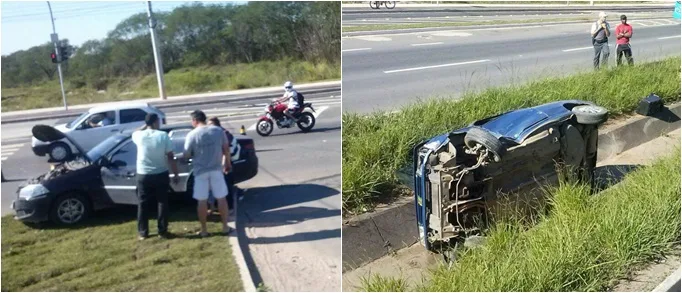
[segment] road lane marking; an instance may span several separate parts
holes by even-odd
[[[358,48],[354,49],[350,49],[342,50],[342,52],[350,52],[359,51],[370,50],[373,48]]]
[[[388,74],[392,73],[396,73],[401,72],[412,71],[428,69],[446,67],[471,64],[479,63],[488,62],[491,60],[487,59],[483,59],[485,60],[479,60],[462,62],[445,64],[429,66],[410,68],[394,70],[385,71],[383,72]]]
[[[579,47],[581,48],[566,49],[561,51],[566,52],[570,52],[574,51],[583,50],[591,49],[594,47]]]
[[[660,40],[669,39],[676,38],[680,38],[680,35],[676,35],[678,36],[673,36],[661,37],[657,38]]]
[[[443,44],[443,42],[434,42],[432,43],[423,43],[415,44],[411,44],[411,46],[421,46],[438,45]]]
[[[2,162],[3,161],[7,159],[9,157],[1,157]]]
[[[24,145],[24,143],[20,143],[20,144],[1,145],[0,147],[4,150],[5,149],[19,148],[20,147]]]

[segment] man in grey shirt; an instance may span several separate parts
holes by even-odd
[[[218,127],[206,124],[206,116],[201,110],[196,110],[191,115],[194,129],[186,136],[184,158],[193,158],[193,175],[194,181],[193,196],[198,202],[198,215],[201,226],[201,232],[198,234],[203,237],[208,236],[206,224],[207,214],[207,200],[209,196],[209,189],[217,200],[223,226],[223,233],[227,234],[231,232],[231,228],[227,225],[228,217],[228,207],[226,199],[228,191],[224,175],[229,172],[231,168],[229,143],[222,129]]]
[[[592,41],[594,48],[595,55],[593,60],[594,68],[599,70],[600,66],[600,56],[602,59],[601,63],[606,66],[610,55],[608,43],[608,38],[610,35],[610,25],[606,20],[607,14],[604,12],[600,12],[598,20],[594,23],[592,25],[591,29]]]

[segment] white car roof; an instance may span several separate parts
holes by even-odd
[[[147,103],[135,102],[118,102],[116,103],[112,103],[94,107],[87,112],[94,113],[99,113],[103,112],[119,110],[130,109],[149,108],[151,106]]]

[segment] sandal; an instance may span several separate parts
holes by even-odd
[[[202,231],[198,232],[197,231],[196,235],[202,238],[204,238],[209,236],[211,235],[207,232],[200,232]]]

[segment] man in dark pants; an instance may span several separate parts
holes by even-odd
[[[169,165],[172,170],[174,175],[173,179],[174,183],[178,183],[178,171],[173,154],[172,143],[167,133],[163,131],[158,130],[160,125],[158,115],[154,114],[148,114],[145,118],[145,126],[141,129],[133,133],[132,138],[133,142],[137,145],[137,171],[138,213],[138,226],[139,240],[143,240],[149,236],[149,232],[148,223],[150,204],[154,197],[158,203],[158,231],[159,237],[166,238],[170,236],[168,232],[168,192],[170,187],[169,172]]]
[[[629,42],[633,32],[632,26],[627,23],[627,19],[626,15],[621,15],[621,24],[617,26],[615,32],[617,36],[617,65],[620,66],[621,65],[622,55],[625,55],[629,65],[633,65],[632,50],[631,52],[630,42]]]
[[[595,53],[593,62],[595,70],[600,68],[600,56],[601,58],[601,63],[608,66],[608,59],[610,54],[609,49],[608,42],[608,38],[610,35],[610,26],[606,20],[607,14],[604,12],[600,12],[598,20],[594,23],[592,25],[591,31],[592,41],[594,48]]]

